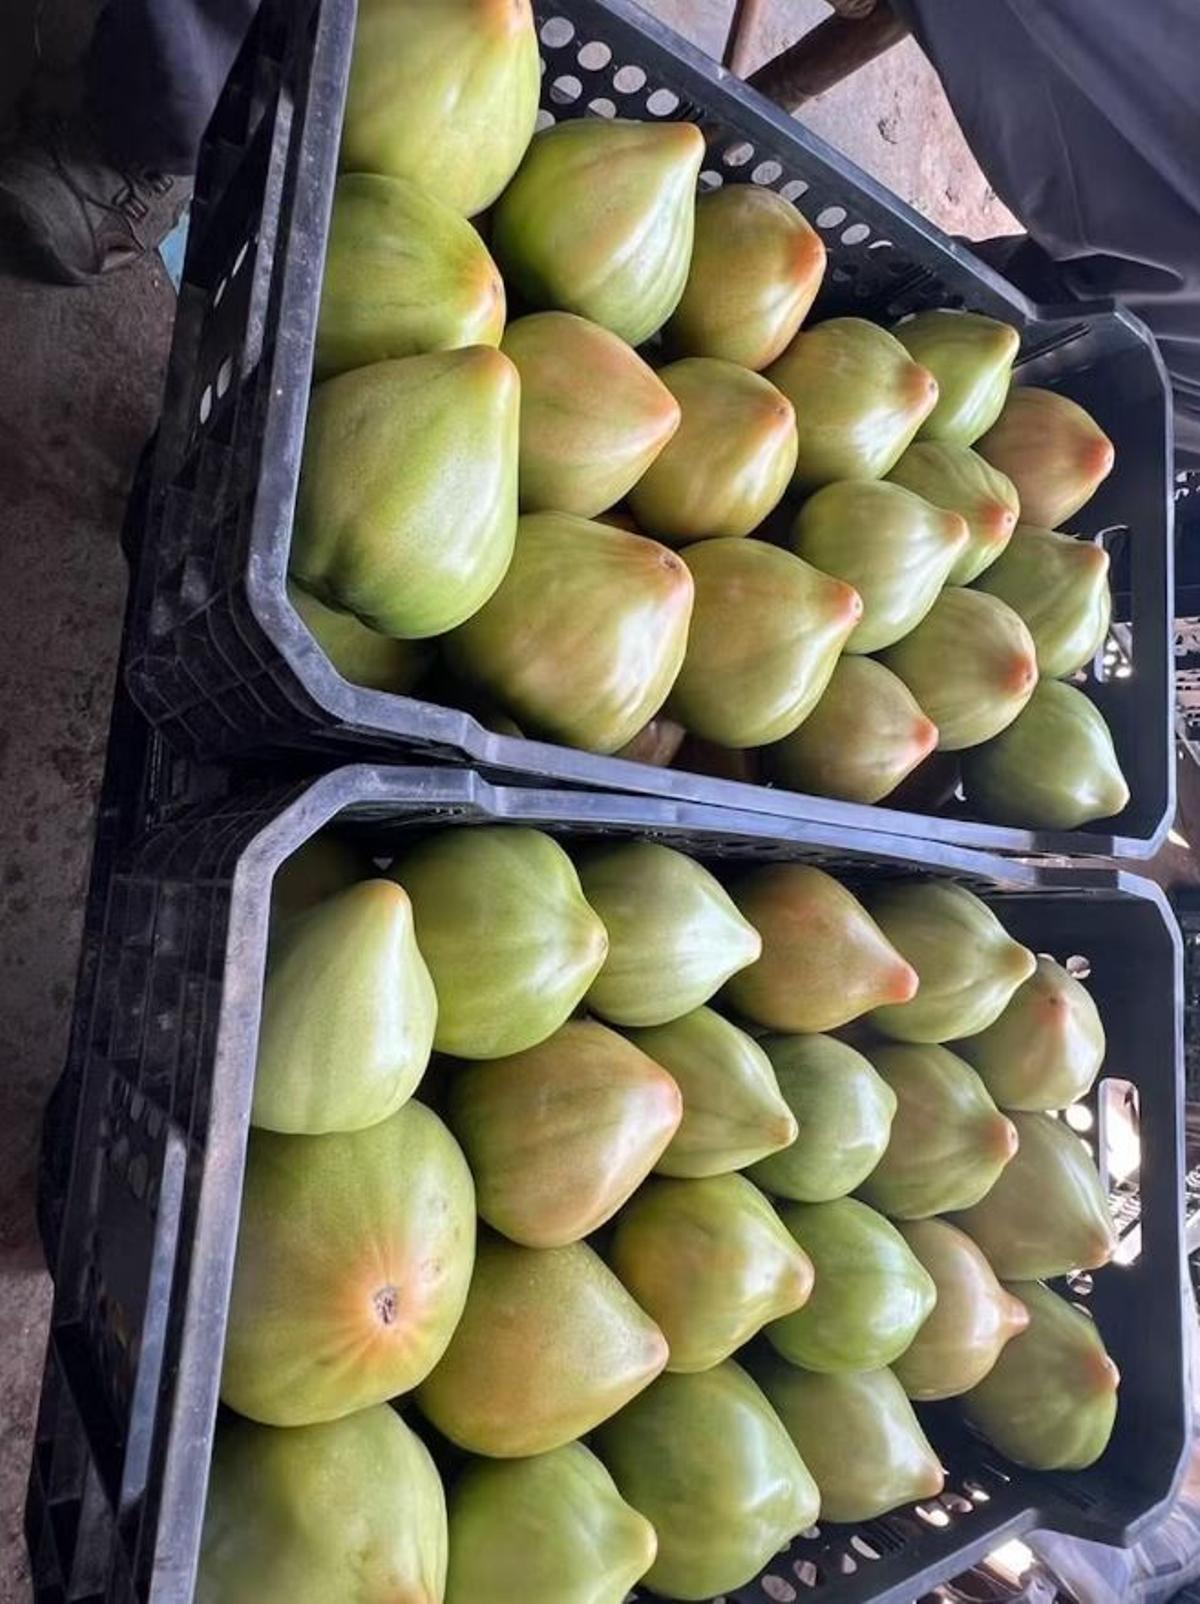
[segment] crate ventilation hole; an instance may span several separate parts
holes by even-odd
[[[539,32],[543,49],[542,72],[548,84],[536,123],[539,132],[555,124],[557,107],[572,117],[582,110],[594,116],[664,119],[681,112],[681,97],[671,88],[650,84],[645,69],[633,63],[615,63],[611,46],[597,38],[578,43],[574,21],[554,14],[542,21]],[[699,187],[704,193],[721,187],[726,178],[722,168],[757,185],[773,188],[793,204],[810,189],[807,181],[797,178],[784,180],[783,165],[771,156],[755,162],[756,146],[741,137],[719,152],[710,149],[710,163],[700,174]],[[871,227],[864,222],[849,220],[844,205],[823,204],[812,221],[824,233],[838,232],[841,246],[867,248],[871,253],[892,250],[893,242],[886,238],[871,239]],[[856,264],[840,260],[831,263],[831,283],[850,287],[857,277]]]
[[[793,1604],[803,1596],[800,1590],[814,1591],[822,1588],[826,1581],[856,1574],[862,1562],[871,1563],[882,1559],[882,1549],[888,1546],[886,1535],[878,1539],[882,1547],[877,1547],[859,1532],[852,1533],[843,1547],[822,1553],[819,1561],[797,1554],[797,1544],[829,1541],[820,1524],[803,1531],[794,1542],[783,1549],[771,1568],[737,1595],[740,1600],[768,1600],[772,1604]],[[990,1493],[976,1480],[963,1479],[959,1491],[947,1490],[937,1499],[896,1511],[893,1515],[913,1517],[932,1529],[944,1529],[990,1501]],[[629,1595],[630,1604],[650,1604],[646,1595],[635,1592]],[[987,1469],[1003,1481],[1009,1481],[1008,1475],[989,1465]],[[724,1596],[713,1600],[711,1604],[735,1604]],[[893,1548],[904,1544],[893,1540]]]
[[[198,420],[201,426],[207,424],[212,412],[214,401],[222,399],[229,389],[233,374],[233,355],[227,355],[221,362],[214,381],[207,384],[201,394],[197,410]],[[212,297],[212,307],[214,311],[220,306],[231,283],[238,276],[246,262],[253,239],[252,237],[242,241],[227,273],[220,278]]]

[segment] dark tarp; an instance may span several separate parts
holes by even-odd
[[[959,122],[988,180],[1036,242],[1008,257],[1003,269],[1032,296],[1052,296],[1054,274],[1070,296],[1116,298],[1145,321],[1157,339],[1175,391],[1177,467],[1200,469],[1200,0],[894,0],[938,72]]]
[[[99,18],[85,67],[88,111],[108,151],[137,172],[149,170],[175,175],[194,174],[200,141],[256,11],[259,0],[108,0]]]

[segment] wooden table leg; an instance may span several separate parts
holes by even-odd
[[[854,20],[838,15],[829,18],[745,79],[750,85],[791,112],[892,48],[910,33],[908,26],[893,11],[886,0],[882,0],[868,15]]]
[[[735,0],[732,16],[721,63],[741,78],[746,77],[749,64],[749,47],[759,21],[766,13],[771,0]]]

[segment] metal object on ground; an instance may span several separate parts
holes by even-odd
[[[822,22],[790,47],[747,76],[748,85],[790,112],[827,91],[898,44],[911,31],[885,1],[877,6],[873,3],[860,14],[837,8],[838,14]]]

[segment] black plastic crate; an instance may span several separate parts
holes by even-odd
[[[927,1422],[949,1472],[945,1494],[928,1504],[854,1528],[828,1526],[801,1539],[728,1604],[760,1604],[814,1591],[829,1604],[904,1604],[973,1566],[1001,1541],[1038,1525],[1111,1542],[1133,1541],[1170,1497],[1189,1435],[1185,1388],[1179,935],[1159,890],[1148,882],[1107,871],[1038,866],[875,833],[839,831],[807,821],[612,794],[497,787],[466,770],[352,766],[295,786],[238,794],[151,829],[107,832],[95,867],[69,1072],[82,1089],[26,1517],[38,1604],[184,1604],[191,1597],[217,1403],[224,1324],[236,1237],[273,873],[300,844],[331,822],[382,856],[416,833],[456,823],[506,821],[546,828],[569,844],[604,837],[650,837],[688,850],[720,871],[744,861],[798,858],[827,865],[849,880],[913,872],[956,876],[988,897],[1015,936],[1062,959],[1086,959],[1109,1034],[1108,1075],[1137,1086],[1143,1159],[1132,1259],[1075,1281],[1072,1292],[1094,1308],[1124,1379],[1115,1439],[1098,1467],[1077,1475],[1033,1475],[1008,1466],[940,1409]]]
[[[1200,1105],[1200,888],[1185,887],[1177,890],[1172,899],[1180,928],[1183,945],[1183,988],[1185,1089],[1188,1102]]]
[[[1200,469],[1176,475],[1175,499],[1176,591],[1174,644],[1176,661],[1177,705],[1183,731],[1192,743],[1200,742],[1200,549]]]
[[[1157,847],[1173,814],[1171,424],[1169,393],[1154,343],[1138,320],[1101,304],[1042,310],[814,136],[627,0],[534,0],[544,55],[543,119],[598,115],[695,119],[705,131],[710,151],[700,185],[745,181],[766,184],[798,203],[828,244],[830,266],[815,317],[853,313],[885,321],[930,306],[966,307],[1009,320],[1023,331],[1019,380],[1059,388],[1089,409],[1118,444],[1117,466],[1075,527],[1107,541],[1120,556],[1123,644],[1095,662],[1087,686],[1111,725],[1133,798],[1121,817],[1074,832],[1033,832],[980,824],[958,810],[942,817],[849,804],[588,754],[493,733],[459,708],[352,687],[333,670],[286,599],[285,575],[311,372],[313,339],[354,19],[354,0],[265,0],[202,149],[152,497],[149,548],[129,657],[128,685],[149,719],[182,751],[230,754],[299,747],[344,759],[398,756],[469,763],[494,777],[650,794],[1014,852],[1146,856]]]

